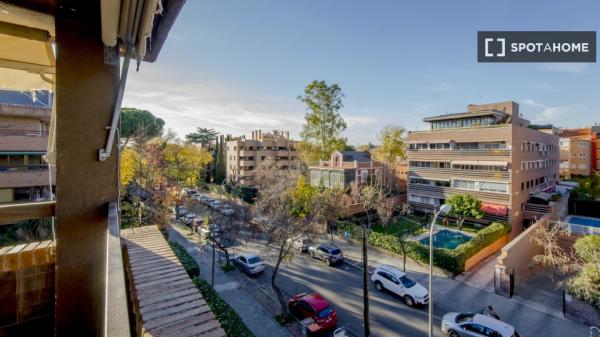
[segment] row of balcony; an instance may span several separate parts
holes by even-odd
[[[445,178],[451,178],[456,176],[463,177],[476,177],[493,178],[505,180],[509,180],[511,175],[510,171],[500,171],[478,170],[466,170],[452,169],[436,168],[414,167],[410,167],[409,171],[419,176],[423,175],[427,177],[431,175],[442,176]]]
[[[435,159],[433,158],[452,157],[462,156],[471,158],[474,157],[489,157],[493,158],[504,157],[510,157],[511,153],[511,150],[505,149],[447,149],[423,150],[409,149],[407,152],[409,159],[426,158]]]
[[[487,192],[475,191],[456,189],[449,187],[445,187],[433,186],[417,184],[409,184],[408,187],[409,193],[413,193],[418,194],[440,198],[446,198],[452,195],[457,194],[463,194],[467,193],[476,197],[484,201],[499,202],[510,202],[510,194]]]
[[[48,169],[41,169],[37,169],[28,171],[0,171],[0,188],[16,188],[20,187],[41,186],[45,186],[49,184]],[[55,176],[55,172],[52,172],[53,176],[52,180],[55,181],[54,174]]]
[[[291,150],[243,150],[239,151],[239,157],[248,156],[267,156],[265,157],[274,156],[296,156],[298,152]]]
[[[16,130],[0,129],[0,136],[20,136],[41,137],[47,137],[48,135],[48,131],[44,131],[24,130]]]

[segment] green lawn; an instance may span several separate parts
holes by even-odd
[[[405,235],[415,235],[419,234],[423,231],[423,227],[419,223],[418,218],[409,220],[405,218],[406,217],[397,217],[391,221],[387,228],[381,225],[374,226],[372,229],[374,232],[392,234],[396,234],[401,233]],[[413,220],[418,223],[415,223],[410,220]]]

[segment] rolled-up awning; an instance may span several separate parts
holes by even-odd
[[[488,203],[482,203],[481,206],[481,210],[485,212],[486,213],[495,215],[504,216],[508,215],[508,207],[504,205],[500,205]]]

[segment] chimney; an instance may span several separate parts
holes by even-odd
[[[262,140],[262,130],[258,130],[258,140]]]
[[[252,130],[252,140],[255,140],[255,132],[256,131]]]

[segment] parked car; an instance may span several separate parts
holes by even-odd
[[[186,209],[182,206],[177,206],[177,208],[176,217],[179,218],[186,217],[184,216],[188,213]]]
[[[371,279],[374,283],[377,290],[382,291],[387,290],[401,297],[408,306],[423,305],[427,304],[429,299],[429,295],[428,291],[425,287],[408,277],[406,273],[392,266],[387,265],[383,265],[376,268],[371,277]]]
[[[287,240],[288,244],[291,244],[293,248],[297,249],[301,252],[308,252],[310,244],[310,240],[308,237],[304,236],[298,236],[300,237],[291,238]]]
[[[221,205],[221,201],[217,200],[213,200],[209,202],[209,206],[214,209],[218,209]]]
[[[201,194],[203,195],[198,195],[198,200],[203,202],[207,202],[209,200],[213,200],[211,199],[206,195]]]
[[[308,249],[309,253],[312,258],[316,258],[325,261],[326,264],[330,266],[334,264],[339,263],[343,261],[343,256],[341,251],[336,245],[332,244],[321,244],[314,246],[310,246]]]
[[[220,225],[218,224],[214,224],[214,223],[207,226],[203,226],[199,228],[200,233],[203,237],[208,238],[212,232],[214,236],[219,236],[223,231]]]
[[[219,213],[220,213],[227,216],[231,216],[235,214],[235,210],[232,208],[228,206],[219,209]]]
[[[310,317],[318,326],[318,331],[323,331],[330,330],[336,327],[337,323],[337,315],[335,310],[333,309],[328,301],[318,293],[304,293],[292,296],[288,302],[288,307],[291,313],[299,319],[303,320]]]
[[[195,221],[196,215],[195,213],[191,212],[188,213],[187,212],[182,220],[185,225],[190,226],[191,226],[194,221]]]
[[[515,329],[515,328],[508,324],[492,317],[479,313],[460,313],[452,312],[444,315],[442,319],[441,330],[450,337],[521,337]]]
[[[263,273],[265,269],[265,265],[258,255],[252,254],[242,254],[233,260],[233,263],[237,266],[245,273],[249,275],[254,275]]]

